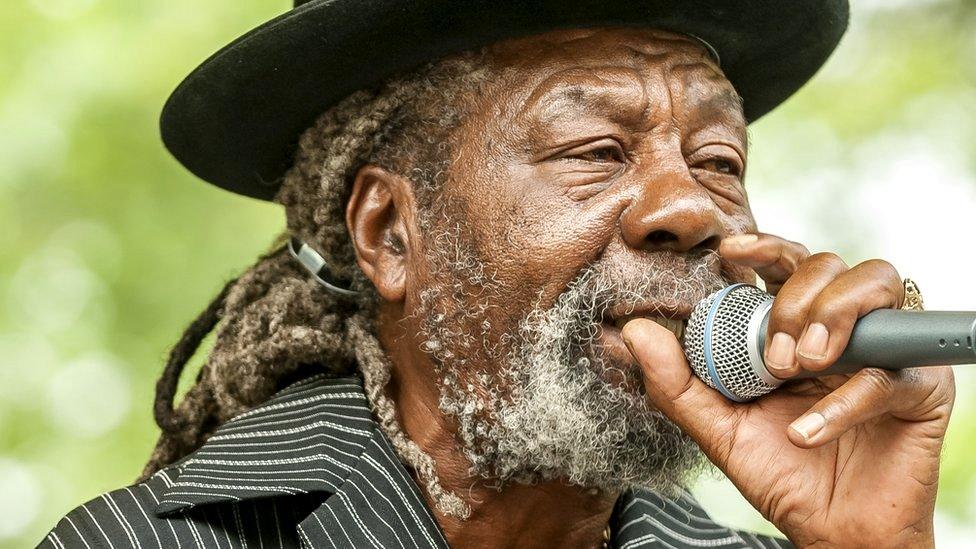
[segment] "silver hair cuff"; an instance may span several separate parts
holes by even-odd
[[[291,237],[288,242],[288,248],[291,256],[297,260],[322,286],[331,292],[347,297],[356,296],[360,292],[338,286],[330,268],[324,258],[317,252],[301,240],[295,237]]]

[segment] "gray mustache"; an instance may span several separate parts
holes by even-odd
[[[713,251],[694,256],[665,253],[650,256],[650,261],[635,262],[623,264],[604,260],[596,262],[585,268],[569,288],[575,287],[583,305],[601,318],[607,310],[651,308],[670,309],[690,308],[709,295],[731,283],[722,273],[718,256]]]

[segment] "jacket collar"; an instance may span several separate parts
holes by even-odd
[[[447,548],[446,542],[419,489],[374,421],[359,377],[330,378],[321,373],[288,386],[265,403],[222,424],[199,450],[158,474],[168,485],[154,511],[161,517],[207,504],[316,493],[331,494],[297,528],[310,547],[333,545],[328,532],[342,532],[349,547],[402,545],[409,537],[413,546]],[[635,544],[659,545],[661,538],[684,543],[688,533],[714,544],[745,544],[739,532],[716,525],[686,490],[669,499],[647,490],[628,490],[619,497],[611,520],[613,547],[625,547]],[[363,527],[354,531],[341,526],[352,516]]]
[[[163,494],[154,512],[160,516],[205,504],[320,492],[335,493],[359,462],[370,441],[380,434],[374,421],[360,380],[354,377],[332,378],[320,373],[290,385],[256,408],[235,417],[219,427],[203,446],[178,465],[174,481]]]

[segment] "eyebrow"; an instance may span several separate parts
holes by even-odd
[[[601,110],[604,116],[625,125],[636,120],[643,121],[647,112],[651,107],[650,100],[644,87],[627,81],[600,77],[595,74],[588,74],[589,83],[569,83],[563,78],[551,78],[539,85],[532,93],[522,106],[518,116],[523,116],[533,112],[533,108],[542,103],[548,103],[542,112],[548,114],[566,105],[581,108]],[[743,109],[744,105],[742,97],[731,87],[724,86],[720,91],[705,91],[695,107],[710,118],[721,119],[738,122],[737,118],[744,120]],[[741,136],[744,142],[748,147],[748,130],[744,126]],[[591,85],[600,82],[601,86]]]
[[[737,111],[742,112],[744,109],[744,102],[741,96],[733,90],[726,90],[714,95],[702,102],[702,107],[714,110],[727,112],[728,111]]]
[[[712,95],[700,102],[699,108],[705,112],[706,116],[721,117],[728,119],[731,117],[740,118],[743,123],[741,135],[744,144],[748,149],[749,143],[748,123],[745,121],[744,112],[744,102],[741,96],[733,89],[726,89],[725,91]]]
[[[574,107],[594,108],[601,107],[613,118],[632,118],[640,115],[647,109],[649,100],[643,87],[590,74],[591,83],[598,81],[603,85],[598,87],[584,84],[568,84],[563,80],[553,80],[544,90],[536,89],[525,102],[520,110],[520,115],[532,112],[533,108],[544,102],[548,103],[543,112],[569,104]]]

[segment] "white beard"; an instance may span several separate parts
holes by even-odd
[[[547,310],[537,305],[521,321],[516,332],[503,335],[500,346],[484,347],[492,327],[484,312],[497,305],[491,299],[493,282],[483,262],[462,245],[456,232],[436,239],[438,246],[429,252],[436,273],[450,280],[444,291],[428,290],[421,297],[421,313],[424,319],[423,348],[433,356],[440,380],[440,410],[457,421],[459,441],[475,475],[503,484],[509,481],[523,483],[562,479],[576,485],[616,491],[633,486],[668,492],[681,483],[704,462],[696,445],[663,415],[649,407],[637,373],[631,365],[613,364],[593,342],[607,308],[624,303],[640,303],[650,297],[667,302],[695,302],[727,284],[717,272],[715,256],[689,259],[670,254],[660,256],[647,266],[619,268],[601,261],[585,269]],[[610,384],[597,374],[615,367],[633,382],[622,385]],[[490,361],[503,366],[491,375],[480,365]]]

